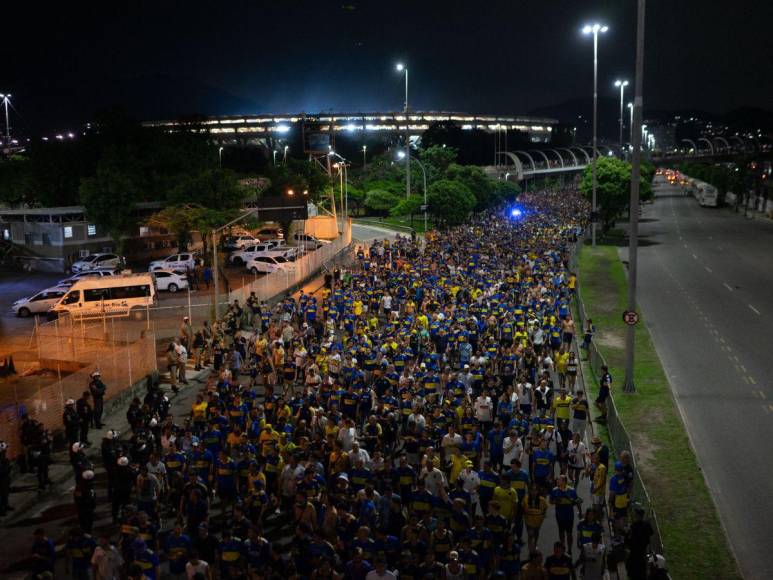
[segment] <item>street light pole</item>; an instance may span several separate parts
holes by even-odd
[[[620,88],[620,104],[619,127],[619,143],[621,154],[622,156],[623,144],[624,113],[624,93],[625,87],[629,84],[627,80],[625,81],[617,80],[615,82],[615,86]]]
[[[273,153],[273,165],[276,166],[276,156],[278,152],[275,148],[272,153]]]
[[[283,165],[286,165],[287,159],[287,154],[289,149],[289,145],[285,145],[283,151]]]
[[[366,151],[367,153],[367,145],[363,145],[362,147],[363,159],[363,169],[366,168],[367,162]]]
[[[634,130],[633,135],[634,142],[632,155],[629,224],[628,304],[628,311],[635,312],[637,307],[636,293],[638,266],[638,216],[640,181],[640,169],[641,151],[639,145],[641,130]],[[643,104],[644,39],[645,31],[646,0],[638,0],[636,60],[635,91],[633,110],[633,118],[634,124],[637,128],[642,124]],[[626,360],[624,392],[629,393],[635,392],[634,371],[635,325],[628,325],[626,331]]]
[[[427,185],[427,176],[425,167],[419,159],[415,157],[409,157],[407,161],[415,161],[419,166],[422,171],[423,183],[423,203],[424,211],[423,209],[424,219],[424,231],[426,235],[428,223],[428,218]],[[402,158],[406,155],[401,150],[398,154],[398,158]]]
[[[405,135],[406,172],[406,198],[410,198],[411,192],[411,179],[410,156],[410,138],[408,112],[409,111],[408,88],[408,67],[399,62],[396,66],[396,70],[399,72],[404,72],[405,82],[405,90],[404,113],[406,126]]]
[[[339,169],[341,205],[342,212],[341,229],[343,233],[345,221],[348,217],[348,161],[339,154],[331,150],[328,155],[337,157],[341,161],[337,164]]]
[[[627,105],[630,114],[629,127],[630,134],[629,139],[632,148],[633,136],[633,103],[629,102]]]
[[[220,146],[218,151],[219,155],[219,166],[221,170],[222,168],[222,155],[224,147]]]
[[[9,115],[8,108],[10,100],[11,94],[0,94],[0,97],[3,101],[5,113],[6,137],[7,142],[10,146],[10,134]]]
[[[593,151],[592,168],[592,212],[593,216],[592,225],[592,246],[596,247],[596,236],[597,184],[597,133],[598,77],[598,37],[599,33],[606,33],[609,27],[596,23],[592,25],[586,25],[582,30],[585,35],[593,33],[593,45],[594,49],[593,68],[593,128],[592,147]]]

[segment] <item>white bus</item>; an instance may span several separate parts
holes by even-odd
[[[717,207],[718,203],[718,190],[712,185],[694,178],[687,178],[686,190],[700,203],[698,204],[704,207]]]
[[[50,311],[55,315],[68,314],[74,318],[103,317],[101,316],[115,317],[128,316],[134,313],[139,313],[156,303],[157,291],[151,274],[140,274],[138,275],[123,275],[81,280],[75,283],[70,289]]]

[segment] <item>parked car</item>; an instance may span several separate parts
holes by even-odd
[[[224,249],[227,251],[235,251],[248,246],[255,245],[261,241],[251,235],[239,235],[226,238],[224,245]]]
[[[274,239],[283,239],[284,235],[280,226],[276,225],[264,225],[258,232],[254,234],[256,238],[262,241],[266,241]]]
[[[294,266],[291,262],[280,256],[258,256],[247,262],[247,269],[254,274],[265,273],[270,273],[282,270],[294,268]]]
[[[273,255],[281,256],[282,257],[289,261],[294,262],[298,256],[298,247],[292,247],[283,246],[275,249],[275,251],[279,253]]]
[[[293,237],[294,245],[308,249],[315,250],[324,245],[330,244],[330,241],[326,240],[321,240],[310,234],[305,234],[300,232],[296,232]]]
[[[168,291],[172,293],[188,288],[188,283],[186,275],[183,273],[168,269],[161,269],[152,271],[152,274],[155,280],[157,290],[162,291]]]
[[[162,270],[185,271],[194,269],[197,260],[195,254],[190,252],[186,252],[184,253],[177,253],[160,260],[156,260],[151,262],[148,269],[149,271]]]
[[[70,287],[61,286],[57,286],[42,290],[31,296],[19,299],[12,304],[11,309],[16,315],[23,318],[35,314],[42,314],[48,312],[68,291]]]
[[[119,268],[126,264],[124,258],[116,254],[110,253],[96,253],[85,257],[73,263],[71,267],[71,272],[75,274],[81,272],[101,268]]]
[[[73,275],[58,282],[57,286],[65,286],[69,287],[79,280],[90,278],[95,278],[118,275],[120,271],[114,268],[99,268],[97,269],[83,271]]]
[[[265,242],[249,246],[237,251],[233,252],[229,259],[232,264],[239,266],[245,264],[256,256],[269,255],[281,255],[286,246],[283,240],[273,240],[275,241]]]

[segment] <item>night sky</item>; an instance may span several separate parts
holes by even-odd
[[[633,80],[636,0],[583,1],[579,0],[349,1],[114,0],[106,2],[16,3],[3,7],[3,40],[0,91],[13,93],[20,126],[37,131],[87,121],[96,109],[116,103],[128,107],[140,118],[159,118],[194,112],[224,114],[340,110],[355,111],[394,110],[402,107],[402,81],[393,64],[403,59],[410,68],[412,108],[518,114],[592,94],[592,41],[578,32],[582,24],[597,19],[611,26],[600,42],[600,96],[614,98],[613,80],[621,76]],[[701,109],[718,113],[745,106],[770,107],[773,84],[770,24],[773,20],[773,4],[768,0],[707,1],[703,0],[649,0],[644,104],[649,109]]]

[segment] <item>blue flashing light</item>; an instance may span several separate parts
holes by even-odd
[[[522,210],[521,210],[517,208],[513,208],[511,212],[511,216],[517,218],[522,216]]]

